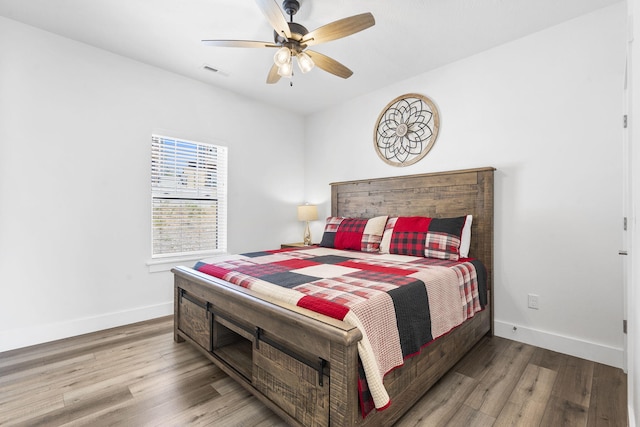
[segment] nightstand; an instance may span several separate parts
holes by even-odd
[[[308,247],[317,246],[317,244],[313,244],[309,246],[305,246],[303,242],[298,242],[294,243],[287,243],[281,244],[281,249],[294,248]]]

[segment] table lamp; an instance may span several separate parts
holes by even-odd
[[[298,220],[306,222],[303,241],[305,246],[311,245],[311,234],[309,226],[309,221],[317,220],[318,218],[317,207],[314,205],[302,205],[297,207],[298,216]]]

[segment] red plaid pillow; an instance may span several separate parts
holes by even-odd
[[[327,218],[326,224],[322,240],[319,246],[340,249],[355,250],[365,252],[378,252],[387,218],[387,216],[382,216],[369,219],[334,217]]]
[[[462,230],[466,220],[466,216],[453,218],[404,217],[390,218],[387,222],[380,248],[380,253],[386,253],[426,257],[451,260],[458,260],[460,256],[460,249]]]

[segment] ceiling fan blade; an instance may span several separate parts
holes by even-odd
[[[287,39],[291,38],[291,34],[289,26],[286,19],[281,10],[278,4],[275,0],[255,0],[262,12],[278,35],[284,35]]]
[[[258,41],[236,40],[202,40],[202,43],[209,46],[224,47],[254,48],[273,47],[277,48],[281,46],[279,46],[269,42]]]
[[[278,66],[275,64],[273,64],[268,74],[267,81],[268,84],[274,84],[278,82],[281,77],[278,73]]]
[[[318,28],[306,34],[299,43],[310,46],[345,37],[363,30],[372,26],[376,23],[372,13],[361,14],[338,20]]]
[[[350,77],[354,73],[350,69],[346,67],[337,61],[329,57],[315,51],[305,50],[305,51],[311,58],[317,67],[318,67],[325,71],[345,79]]]

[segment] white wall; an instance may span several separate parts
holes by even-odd
[[[621,261],[617,253],[621,239],[621,140],[622,86],[625,61],[625,7],[623,2],[383,89],[306,118],[305,182],[307,198],[322,205],[321,212],[328,216],[330,195],[327,182],[488,166],[495,166],[495,316],[498,335],[621,367],[623,356],[622,316],[623,300]],[[437,104],[441,115],[440,135],[431,152],[416,165],[397,169],[381,161],[374,152],[372,136],[377,115],[395,96],[412,92],[426,94]],[[539,294],[540,310],[527,309],[527,293]],[[314,223],[314,234],[321,233],[321,221]]]
[[[6,19],[0,17],[0,272],[0,351],[172,313],[172,275],[168,272],[150,273],[146,263],[150,258],[150,133],[159,130],[178,137],[223,144],[229,146],[229,251],[238,252],[277,247],[280,242],[298,239],[303,227],[295,222],[295,205],[303,201],[303,179],[290,179],[302,175],[303,148],[299,142],[303,137],[302,120],[289,120],[289,139],[279,137],[278,122],[283,112],[266,105]]]
[[[632,29],[629,34],[631,42],[629,51],[630,55],[631,73],[629,93],[630,97],[630,143],[631,159],[630,163],[632,199],[630,227],[631,239],[630,251],[631,275],[628,287],[628,300],[627,304],[628,322],[628,376],[627,380],[628,398],[629,426],[634,427],[640,423],[640,313],[638,309],[640,305],[640,89],[640,17],[640,0],[628,0],[629,17]]]

